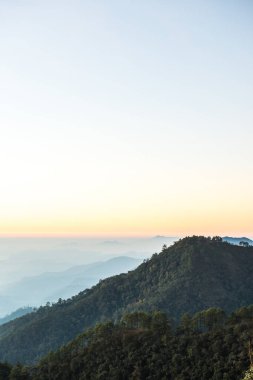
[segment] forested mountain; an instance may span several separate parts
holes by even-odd
[[[169,319],[164,313],[158,312],[149,313],[139,312],[127,314],[116,324],[109,322],[100,324],[80,335],[67,345],[56,352],[49,354],[33,367],[25,367],[18,365],[11,368],[3,365],[3,371],[8,371],[9,375],[3,379],[48,380],[88,380],[93,379],[108,380],[176,380],[241,380],[245,372],[249,367],[248,347],[249,339],[253,331],[253,306],[246,308],[241,308],[227,317],[222,309],[212,308],[199,312],[192,316],[183,315],[177,328],[173,328]],[[244,379],[253,379],[247,375]]]
[[[193,313],[211,307],[222,307],[227,313],[239,307],[253,303],[253,247],[241,247],[223,242],[221,238],[188,237],[177,242],[169,248],[163,247],[161,254],[154,254],[151,259],[146,261],[133,271],[106,279],[90,289],[82,292],[68,300],[59,300],[57,304],[40,308],[34,313],[27,315],[0,327],[0,360],[15,362],[29,363],[34,362],[51,350],[54,350],[71,340],[78,334],[96,323],[110,319],[119,320],[124,313],[140,310],[150,311],[155,310],[160,310],[165,312],[177,321],[184,312]]]

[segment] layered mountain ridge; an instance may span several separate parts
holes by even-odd
[[[127,273],[111,277],[101,281],[95,286],[65,301],[60,300],[57,304],[41,308],[37,311],[8,323],[0,327],[0,361],[31,363],[37,361],[40,357],[70,341],[78,334],[91,326],[109,319],[119,320],[123,314],[138,310],[150,311],[157,310],[162,310],[177,321],[183,313],[193,313],[211,307],[220,307],[229,312],[239,307],[253,303],[253,282],[252,278],[253,262],[253,247],[242,247],[223,242],[221,238],[208,238],[194,236],[180,240],[168,248],[164,246],[161,254],[154,254],[151,259],[144,262],[136,269]]]

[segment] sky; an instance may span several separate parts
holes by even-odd
[[[252,174],[253,154],[253,2],[249,0],[234,1],[230,0],[183,1],[159,0],[116,1],[78,0],[0,0],[0,236],[148,236],[157,234],[177,236],[194,234],[219,235],[253,235],[253,178]]]

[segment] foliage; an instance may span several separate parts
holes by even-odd
[[[245,380],[253,380],[253,368],[250,368],[245,374],[244,378],[242,379]]]
[[[67,300],[60,299],[56,304],[39,308],[37,311],[0,326],[0,360],[15,363],[20,362],[26,364],[34,363],[49,352],[54,350],[69,342],[76,336],[86,329],[106,320],[120,321],[124,314],[135,312],[150,312],[156,310],[164,312],[177,322],[184,313],[194,314],[201,310],[211,308],[211,311],[196,316],[194,322],[196,327],[204,334],[213,324],[222,327],[224,322],[224,312],[230,312],[239,307],[246,306],[253,303],[253,285],[252,280],[253,254],[253,247],[242,247],[223,242],[220,237],[209,238],[193,236],[182,239],[169,248],[164,246],[160,254],[154,254],[151,259],[146,261],[135,270],[127,273],[111,277]],[[187,325],[187,315],[181,323]],[[135,374],[140,370],[136,366]]]
[[[11,367],[7,364],[1,365],[8,368],[8,373],[1,379],[8,380],[101,380],[135,380],[229,380],[251,380],[253,373],[252,369],[246,370],[249,366],[248,349],[249,338],[253,331],[253,306],[249,306],[237,310],[227,317],[221,309],[210,309],[199,312],[192,316],[184,315],[177,327],[173,329],[170,319],[163,312],[154,312],[150,313],[138,312],[124,315],[118,323],[109,322],[101,323],[81,334],[72,341],[55,352],[51,352],[36,365],[25,367],[19,364]],[[246,373],[244,379],[242,373]]]
[[[10,365],[7,363],[0,363],[0,380],[4,380],[8,379],[11,371],[11,365]]]

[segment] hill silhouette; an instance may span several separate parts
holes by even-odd
[[[252,279],[253,261],[253,247],[242,247],[223,242],[220,237],[210,238],[193,236],[182,239],[169,248],[163,247],[161,254],[154,254],[151,259],[144,262],[136,269],[130,272],[105,279],[90,289],[82,292],[76,296],[64,301],[60,299],[54,306],[41,307],[35,312],[19,318],[0,327],[0,360],[13,362],[32,363],[50,351],[54,350],[73,339],[76,335],[98,322],[102,322],[111,319],[117,321],[126,313],[136,311],[149,311],[158,310],[163,311],[177,321],[184,312],[192,313],[212,307],[220,307],[228,312],[245,305],[253,304],[253,283]]]

